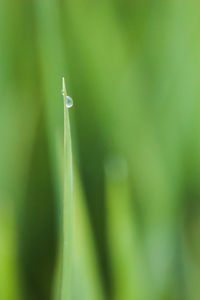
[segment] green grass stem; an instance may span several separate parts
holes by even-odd
[[[62,79],[62,87],[64,111],[64,186],[63,209],[63,257],[61,291],[61,300],[70,300],[71,298],[72,262],[72,254],[73,236],[72,238],[73,230],[73,208],[72,185],[72,159],[71,136],[70,129],[69,114],[68,109],[66,106],[66,100],[67,94],[64,77]]]

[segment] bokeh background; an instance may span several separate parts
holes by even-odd
[[[38,300],[59,299],[60,232],[62,209],[63,131],[63,102],[61,92],[61,77],[65,75],[68,93],[75,100],[70,112],[73,151],[75,216],[72,300],[195,300],[200,299],[200,124],[200,41],[199,37],[200,19],[200,3],[195,0],[171,0],[167,1],[149,0],[135,1],[119,0],[86,1],[76,0],[39,0],[0,1],[0,249],[0,300]]]

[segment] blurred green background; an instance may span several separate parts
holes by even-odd
[[[65,76],[69,95],[73,97],[74,104],[70,111],[73,151],[75,216],[72,300],[195,300],[200,299],[200,187],[200,126],[199,122],[200,108],[200,41],[199,37],[200,19],[200,5],[198,1],[176,0],[163,1],[153,0],[134,1],[120,0],[85,1],[77,0],[39,0],[0,1],[0,224],[0,300],[38,300],[59,299],[60,232],[62,209],[63,132],[63,102],[61,92],[61,77]]]

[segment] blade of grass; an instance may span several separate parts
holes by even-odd
[[[72,260],[72,249],[73,239],[72,235],[73,231],[73,208],[72,185],[72,159],[71,138],[70,127],[68,107],[66,106],[67,94],[64,77],[62,79],[62,87],[64,110],[64,187],[63,210],[63,261],[62,268],[63,268],[62,272],[61,295],[61,300],[70,300],[71,298]]]
[[[76,163],[73,163],[74,195],[74,233],[73,254],[74,252],[73,261],[73,282],[72,289],[73,287],[72,296],[72,300],[104,300],[105,298],[102,281],[101,275],[100,273],[94,240],[94,236],[92,230],[91,225],[88,214],[85,197],[78,171],[76,167]]]

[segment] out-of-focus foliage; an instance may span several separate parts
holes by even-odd
[[[200,108],[200,43],[199,36],[200,4],[196,0],[140,1],[104,0],[100,1],[46,0],[26,1],[0,1],[0,227],[0,299],[10,300],[59,299],[59,290],[61,229],[63,181],[63,107],[61,92],[61,77],[66,76],[68,94],[74,98],[74,107],[69,110],[72,130],[73,159],[75,168],[74,188],[75,216],[72,299],[95,300],[147,300],[173,300],[184,299],[195,300],[200,298],[199,278],[200,274],[200,204],[200,126],[199,122]]]

